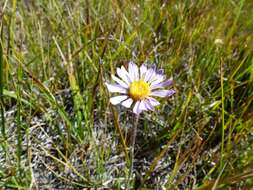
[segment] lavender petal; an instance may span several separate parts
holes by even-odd
[[[171,85],[173,82],[171,79],[169,79],[163,82],[157,83],[158,84],[154,83],[151,83],[150,87],[151,89],[152,90],[160,88],[163,88]]]
[[[124,107],[129,108],[130,108],[133,102],[133,99],[132,98],[128,98],[128,99],[124,101],[121,103]]]
[[[174,94],[175,92],[175,90],[158,90],[151,92],[151,96],[164,97],[168,97]]]
[[[155,99],[151,97],[149,97],[147,98],[149,103],[150,103],[150,105],[154,107],[160,105],[160,103]]]
[[[133,112],[137,115],[141,112],[140,111],[139,107],[140,101],[137,101],[134,106],[133,108]]]

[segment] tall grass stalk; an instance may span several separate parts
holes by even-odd
[[[220,169],[223,169],[223,164],[224,152],[225,130],[225,117],[224,119],[225,112],[224,99],[225,101],[224,92],[224,87],[223,80],[224,82],[223,69],[223,63],[221,59],[220,62],[220,77],[221,93],[221,97],[222,111],[221,118],[222,122],[221,129],[221,152],[220,165]]]
[[[0,42],[0,99],[1,115],[1,134],[3,139],[7,138],[6,137],[5,130],[5,125],[4,108],[3,94],[4,86],[4,64],[3,53],[2,36],[2,24],[0,30],[1,35]]]

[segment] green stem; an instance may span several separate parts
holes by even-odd
[[[137,129],[139,118],[139,114],[135,116],[135,120],[133,126],[133,130],[131,142],[130,157],[130,162],[129,173],[126,186],[126,190],[130,189],[129,188],[130,178],[132,177],[133,179],[133,174],[134,158],[134,150],[136,139]]]

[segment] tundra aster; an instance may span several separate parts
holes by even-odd
[[[148,67],[143,63],[140,68],[131,61],[128,66],[128,72],[123,65],[116,70],[118,76],[112,75],[112,79],[117,83],[113,84],[105,83],[109,91],[113,93],[118,93],[122,94],[111,98],[110,97],[110,102],[114,105],[121,104],[125,107],[128,108],[132,107],[135,114],[139,114],[143,111],[148,110],[154,110],[154,107],[160,104],[154,97],[168,97],[173,95],[176,92],[172,89],[168,90],[163,89],[172,84],[172,80],[168,79],[167,81],[162,69],[158,70],[154,67]]]

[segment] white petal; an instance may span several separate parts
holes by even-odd
[[[121,86],[116,84],[113,84],[105,83],[109,91],[113,93],[116,92],[126,94],[127,92],[127,90]]]
[[[114,75],[112,75],[112,79],[118,83],[120,85],[125,88],[128,88],[129,86],[129,85]]]
[[[133,99],[132,98],[128,98],[128,99],[124,101],[121,103],[124,107],[129,108],[130,108],[133,102]]]
[[[155,107],[156,106],[160,105],[160,103],[155,99],[151,97],[148,97],[148,100],[151,105]]]
[[[173,95],[175,92],[174,90],[156,90],[158,91],[151,92],[151,96],[166,97]]]
[[[117,75],[127,84],[130,84],[131,80],[130,81],[129,75],[125,68],[122,66],[121,68],[117,68],[116,73],[117,71]]]
[[[142,100],[139,105],[139,108],[137,108],[141,111],[139,112],[146,110],[148,110],[147,106],[146,108],[145,100]]]
[[[133,112],[138,115],[140,112],[139,107],[140,101],[137,101],[134,106],[133,108]]]
[[[128,77],[128,81],[131,82],[133,81],[130,76],[130,75],[124,66],[121,66],[121,69],[126,76]]]
[[[137,65],[132,62],[129,62],[128,71],[131,78],[132,79],[135,81],[135,80],[139,80],[139,70]]]
[[[125,95],[121,95],[123,96],[117,96],[110,98],[110,102],[114,105],[116,105],[120,103],[129,97]]]
[[[142,64],[140,68],[140,78],[144,79],[145,77],[145,75],[147,71],[147,66],[144,64]]]

